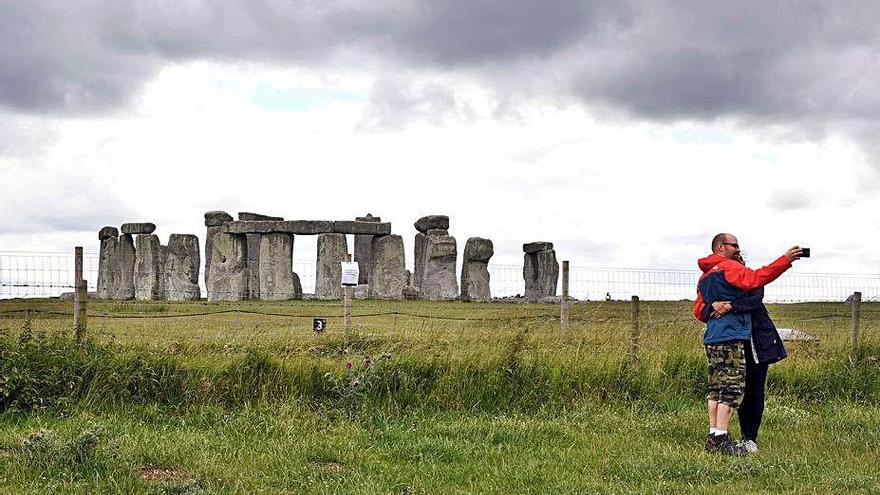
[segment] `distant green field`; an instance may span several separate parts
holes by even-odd
[[[355,301],[353,330],[344,336],[339,301],[196,303],[89,301],[89,337],[80,348],[71,343],[70,304],[48,299],[0,301],[0,443],[0,493],[715,493],[712,483],[723,481],[735,491],[762,493],[880,493],[877,464],[880,436],[880,304],[862,304],[860,361],[849,363],[850,307],[844,304],[771,305],[770,312],[779,326],[796,328],[820,337],[817,343],[788,343],[789,359],[771,367],[768,409],[759,455],[737,460],[708,456],[699,451],[705,434],[701,325],[692,318],[689,302],[640,302],[637,364],[630,363],[631,303],[601,302],[573,305],[570,330],[560,330],[557,306],[407,301]],[[329,318],[329,329],[319,336],[311,331],[313,317]]]

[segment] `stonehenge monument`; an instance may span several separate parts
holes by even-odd
[[[449,300],[458,299],[459,295],[458,281],[456,275],[457,246],[455,238],[448,235],[449,221],[448,215],[430,215],[418,219],[413,225],[418,231],[415,237],[413,287],[418,290],[421,299],[432,300]]]
[[[253,299],[255,294],[262,300],[283,300],[296,298],[297,292],[292,267],[294,236],[282,233],[271,233],[262,235],[256,235],[258,242],[258,250],[256,256],[250,252],[250,238],[248,238],[248,260],[256,258],[256,264],[259,268],[259,274],[255,277],[248,277],[248,284],[254,283],[255,279],[259,284],[258,290],[250,289],[250,295]],[[301,287],[299,293],[301,298]]]
[[[134,273],[136,257],[134,242],[131,234],[122,234],[118,239],[116,257],[116,269],[113,299],[120,300],[129,300],[135,297]]]
[[[204,216],[206,229],[205,252],[205,282],[207,291],[210,292],[211,287],[210,276],[210,268],[212,257],[213,236],[222,230],[225,224],[233,221],[232,216],[225,212],[221,211],[208,211]]]
[[[523,245],[524,257],[523,275],[525,283],[525,298],[531,302],[537,302],[546,297],[556,296],[557,285],[559,276],[559,265],[551,242],[531,242]]]
[[[246,276],[248,280],[248,286],[246,294],[246,299],[260,299],[261,284],[260,279],[261,273],[260,268],[261,250],[261,235],[257,234],[246,234],[247,244]],[[256,213],[246,212],[239,212],[238,217],[239,221],[279,221],[284,218],[264,215]]]
[[[383,299],[402,299],[405,282],[405,254],[402,236],[396,235],[383,235],[373,237],[371,248],[371,256],[368,294],[370,298]]]
[[[104,227],[99,232],[100,247],[99,254],[99,262],[97,286],[97,297],[101,299],[113,299],[116,295],[116,288],[118,283],[119,263],[117,258],[118,254],[118,230],[114,227]]]
[[[135,239],[135,255],[134,276],[135,298],[139,300],[158,300],[164,297],[164,284],[162,247],[156,234],[138,233]]]
[[[347,260],[348,251],[346,235],[342,233],[323,233],[318,235],[317,246],[316,280],[315,295],[317,299],[341,299],[343,295],[341,284],[341,263]]]
[[[164,298],[171,301],[188,301],[199,300],[201,296],[199,284],[200,256],[199,244],[197,236],[189,234],[171,234],[165,251],[166,255],[162,265],[164,273]]]
[[[477,237],[472,237],[467,240],[464,251],[461,278],[461,300],[466,301],[476,301],[480,302],[491,301],[490,280],[488,269],[488,262],[494,254],[494,247],[491,240]]]
[[[208,294],[208,301],[238,301],[243,299],[247,290],[246,264],[247,244],[245,236],[230,234],[223,232],[216,232],[213,237]]]
[[[359,275],[358,284],[369,284],[369,275],[371,248],[371,244],[374,236],[366,234],[354,235],[354,261],[358,263],[359,267]],[[381,222],[381,217],[374,217],[369,213],[364,217],[358,217],[354,220],[362,222]]]

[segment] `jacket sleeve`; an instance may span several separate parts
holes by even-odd
[[[785,256],[782,256],[770,264],[756,270],[750,269],[733,260],[726,260],[718,265],[724,270],[724,276],[727,282],[733,286],[743,290],[750,291],[764,286],[775,280],[792,265]]]
[[[700,321],[704,323],[708,322],[708,316],[704,315],[706,307],[710,308],[712,307],[706,305],[699,290],[697,292],[697,297],[694,303],[693,309],[693,313],[696,318]]]
[[[734,312],[744,313],[745,312],[751,312],[762,308],[764,292],[763,287],[749,292],[744,296],[731,301],[731,304]]]

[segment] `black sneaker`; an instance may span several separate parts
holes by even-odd
[[[706,440],[704,449],[707,453],[711,453],[716,452],[718,448],[717,439],[718,437],[711,433],[709,433]]]
[[[716,435],[712,440],[715,444],[715,448],[714,452],[725,455],[728,455],[736,457],[742,457],[747,455],[746,449],[740,445],[736,445],[732,443],[729,434]]]

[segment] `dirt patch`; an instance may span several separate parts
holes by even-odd
[[[149,481],[162,481],[183,480],[188,478],[185,472],[181,470],[167,467],[151,466],[146,467],[139,468],[139,473],[142,478]]]

